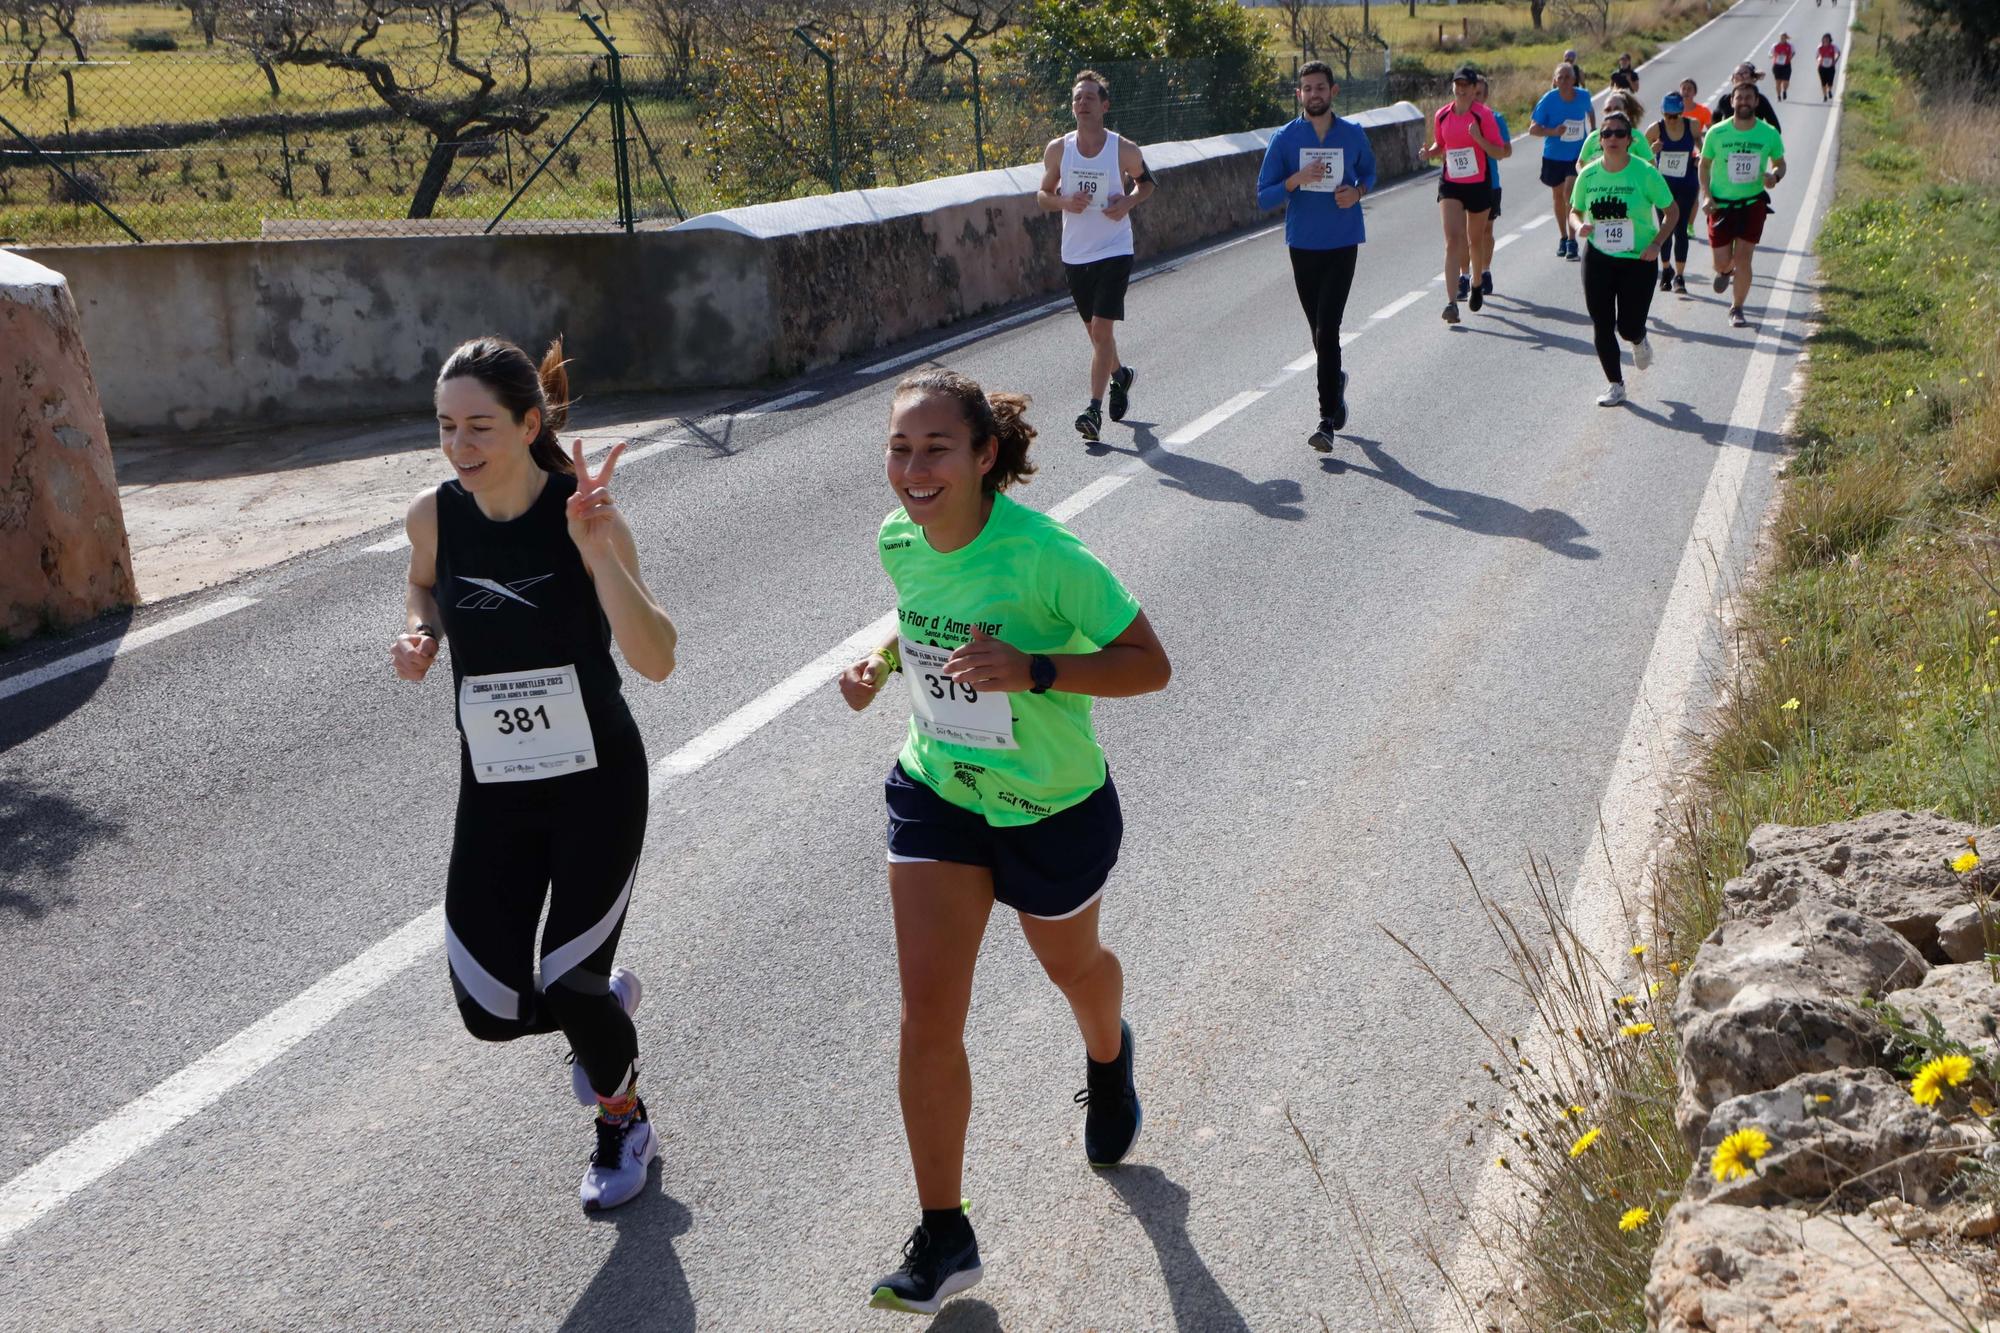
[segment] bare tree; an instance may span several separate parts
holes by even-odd
[[[1608,30],[1612,0],[1552,0],[1553,10],[1558,21],[1565,30],[1581,29],[1602,37]]]
[[[534,95],[534,45],[528,28],[518,21],[505,0],[234,0],[224,22],[227,38],[250,53],[274,84],[276,66],[321,66],[356,74],[382,103],[432,135],[431,153],[413,192],[407,217],[430,217],[462,147],[509,132],[531,133],[548,117]],[[428,45],[390,52],[375,45],[385,26],[427,29],[432,39]],[[482,52],[474,56],[466,51],[467,28],[480,23]]]
[[[1302,22],[1311,0],[1277,0],[1277,5],[1286,16],[1291,42],[1295,45],[1303,44]]]
[[[222,0],[181,0],[181,7],[188,10],[191,23],[203,35],[205,47],[213,47],[218,34],[218,28],[223,8]]]
[[[96,33],[95,17],[83,0],[0,0],[0,24],[29,55],[19,67],[18,81],[24,95],[33,95],[35,84],[34,67],[48,46],[67,46],[77,64],[89,61],[89,47]],[[74,67],[63,65],[57,71],[65,83],[68,115],[74,119],[78,114]]]

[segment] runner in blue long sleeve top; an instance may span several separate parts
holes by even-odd
[[[1288,202],[1285,231],[1297,293],[1309,323],[1318,361],[1319,423],[1307,442],[1321,452],[1331,452],[1334,436],[1347,425],[1346,376],[1341,366],[1340,327],[1353,279],[1358,247],[1366,238],[1360,200],[1376,183],[1376,162],[1364,129],[1330,112],[1336,88],[1329,65],[1313,60],[1299,69],[1297,94],[1304,112],[1271,139],[1260,173],[1257,194],[1259,208],[1271,209]]]

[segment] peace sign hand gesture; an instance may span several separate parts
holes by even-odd
[[[605,454],[601,469],[593,475],[585,461],[582,440],[572,441],[572,456],[577,482],[576,492],[565,502],[568,532],[587,566],[595,566],[599,559],[615,558],[614,538],[624,530],[624,523],[612,500],[610,484],[616,462],[627,446],[622,440]]]

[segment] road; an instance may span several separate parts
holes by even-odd
[[[17,1034],[0,1049],[0,1323],[12,1328],[876,1329],[906,1325],[863,1304],[914,1219],[893,1083],[897,1005],[878,794],[906,711],[845,712],[827,664],[891,605],[872,539],[892,501],[880,471],[892,361],[927,359],[916,345],[779,389],[776,409],[680,437],[618,473],[652,584],[682,630],[681,667],[664,686],[626,686],[656,763],[656,799],[621,959],[646,977],[642,1083],[665,1148],[648,1194],[618,1213],[586,1220],[573,1195],[590,1139],[552,1038],[494,1048],[463,1034],[449,994],[437,922],[456,768],[448,676],[411,688],[388,673],[404,560],[385,531],[135,616],[115,657],[64,671],[86,637],[0,663],[0,1001]],[[1451,851],[1511,900],[1531,852],[1577,874],[1662,645],[1696,661],[1711,639],[1670,644],[1689,559],[1740,572],[1771,491],[1789,380],[1813,293],[1808,224],[1831,188],[1830,111],[1810,96],[1783,106],[1789,159],[1744,332],[1709,293],[1655,305],[1657,358],[1624,410],[1602,410],[1576,266],[1556,259],[1532,140],[1508,164],[1495,299],[1455,330],[1438,321],[1441,244],[1427,180],[1376,194],[1349,311],[1352,428],[1327,460],[1303,445],[1315,415],[1308,343],[1279,234],[1266,229],[1161,265],[1133,287],[1120,347],[1141,373],[1131,418],[1089,449],[1071,434],[1086,343],[1062,310],[966,336],[934,359],[1037,400],[1039,473],[1020,497],[1062,514],[1135,590],[1176,663],[1168,692],[1097,709],[1126,808],[1127,838],[1104,918],[1127,971],[1148,1125],[1132,1166],[1100,1176],[1081,1162],[1081,1051],[1065,1006],[1002,917],[987,938],[968,1037],[976,1086],[967,1175],[988,1279],[936,1322],[947,1329],[1375,1329],[1348,1220],[1321,1197],[1286,1112],[1341,1172],[1407,1292],[1436,1286],[1405,1236],[1418,1200],[1491,1155],[1466,1141],[1463,1102],[1485,1086],[1476,1033],[1377,927],[1412,940],[1499,1023],[1521,1023]],[[1747,0],[1645,70],[1649,106],[1685,73],[1713,90],[1741,56],[1835,21],[1800,3]]]

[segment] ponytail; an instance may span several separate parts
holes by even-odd
[[[989,439],[996,441],[996,459],[982,479],[982,490],[990,496],[1029,479],[1037,470],[1027,455],[1037,431],[1024,417],[1031,400],[1027,395],[1012,393],[987,394],[978,383],[958,372],[932,369],[907,377],[896,386],[895,399],[914,394],[935,394],[953,399],[969,429],[975,450]]]
[[[439,373],[438,383],[461,377],[473,378],[487,388],[518,424],[531,409],[539,413],[540,429],[530,445],[531,459],[545,472],[568,474],[574,472],[572,461],[561,448],[559,432],[566,423],[571,400],[562,338],[555,338],[538,367],[519,346],[502,338],[489,336],[471,339],[452,350]]]

